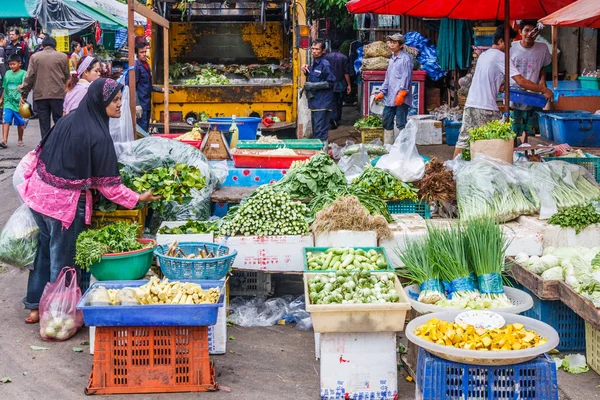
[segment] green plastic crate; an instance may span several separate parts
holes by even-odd
[[[580,81],[582,89],[599,90],[600,88],[600,78],[594,77],[579,76],[578,80]]]
[[[322,141],[318,139],[292,139],[288,140],[282,140],[282,143],[259,143],[255,140],[244,140],[238,141],[237,148],[242,149],[272,149],[283,148],[309,150],[321,150],[324,145]]]
[[[596,181],[596,182],[600,183],[600,157],[591,154],[583,153],[588,157],[544,157],[543,159],[546,161],[562,161],[579,165],[587,169],[592,175]]]
[[[303,249],[304,273],[335,273],[335,270],[309,270],[308,266],[307,257],[308,252],[316,253],[320,252],[324,252],[333,247],[305,247]],[[384,247],[360,247],[348,246],[356,250],[361,249],[367,251],[374,250],[383,255],[388,265],[388,269],[384,270],[374,270],[370,272],[394,272],[395,270],[391,264],[388,256]],[[358,270],[349,270],[349,272],[358,272]]]
[[[431,212],[429,204],[426,202],[419,201],[417,202],[410,200],[404,200],[400,201],[387,201],[388,211],[392,214],[413,214],[415,213],[426,219],[431,219]]]

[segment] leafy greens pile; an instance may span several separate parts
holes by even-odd
[[[86,230],[79,235],[76,242],[75,263],[87,271],[92,264],[99,262],[104,254],[118,253],[138,250],[144,247],[137,239],[138,225],[120,221],[96,230]]]
[[[161,227],[158,231],[159,234],[197,234],[214,232],[218,232],[219,230],[217,221],[195,221],[189,220],[184,224],[179,226],[173,227],[169,227],[165,226]]]
[[[195,78],[190,79],[186,79],[184,82],[185,85],[227,85],[231,84],[230,80],[225,76],[221,74],[215,70],[211,68],[207,68],[199,74],[197,74]]]
[[[510,122],[502,122],[495,120],[493,120],[479,127],[474,128],[469,131],[470,141],[487,140],[492,139],[511,140],[515,138],[516,136],[512,129]]]
[[[366,128],[379,128],[383,127],[382,123],[382,119],[378,116],[374,115],[371,115],[364,118],[362,118],[355,122],[354,127],[355,129]]]
[[[419,201],[417,196],[418,190],[412,184],[403,182],[382,169],[368,166],[356,180],[351,185],[365,189],[369,193],[375,195],[385,200],[408,200]]]
[[[591,204],[584,206],[573,206],[560,211],[552,216],[547,222],[551,224],[569,228],[575,228],[577,234],[590,225],[600,223],[600,215]]]

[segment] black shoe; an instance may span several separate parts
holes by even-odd
[[[33,113],[29,119],[31,120],[36,119],[38,119],[38,115],[34,113],[34,115]]]
[[[330,124],[331,128],[329,129],[333,130],[336,130],[338,127],[338,123],[335,121],[331,121]]]
[[[7,144],[3,142],[0,142],[0,148],[6,149],[7,148]]]

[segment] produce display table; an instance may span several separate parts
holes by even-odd
[[[559,300],[561,297],[559,291],[559,281],[553,281],[543,280],[539,275],[535,274],[527,269],[511,260],[512,264],[509,273],[515,280],[524,286],[542,300]]]
[[[564,282],[558,282],[559,292],[561,301],[593,327],[593,328],[600,331],[600,310],[596,308],[592,302],[577,293],[569,286]]]
[[[234,167],[233,161],[227,161],[228,175],[225,181],[220,187],[233,186],[239,187],[242,186],[252,186],[257,187],[269,183],[273,183],[281,179],[286,173],[288,169],[273,169],[251,168],[238,168]],[[210,165],[214,167],[218,163],[222,163],[222,161],[217,162],[211,160]]]
[[[548,87],[554,91],[554,101],[553,108],[556,110],[585,110],[593,113],[598,110],[600,110],[600,90],[586,89],[582,89],[581,82],[577,80],[578,81],[558,81],[558,89],[553,89],[551,81],[547,82]]]
[[[554,146],[557,144],[553,142],[548,140],[543,139],[539,136],[533,136],[528,138],[528,143],[534,146],[538,145],[543,146]],[[600,156],[600,147],[581,147],[579,148],[583,151],[591,154]]]

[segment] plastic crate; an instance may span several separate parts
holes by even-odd
[[[578,80],[580,81],[582,90],[583,89],[596,90],[600,90],[600,78],[596,77],[579,76]]]
[[[271,274],[260,271],[234,271],[231,277],[229,278],[230,296],[268,296],[273,294],[274,290]]]
[[[587,113],[586,111],[576,110],[558,110],[556,111],[538,111],[537,113],[540,132],[542,139],[550,141],[554,141],[554,137],[552,123],[552,119],[547,115],[551,113],[554,114],[581,113]]]
[[[303,250],[304,272],[313,273],[335,273],[335,270],[309,270],[307,256],[307,252],[317,253],[321,253],[327,250],[332,247],[304,247]],[[386,251],[385,247],[363,247],[349,246],[356,250],[361,249],[366,251],[373,250],[377,251],[380,254],[382,254],[388,266],[387,269],[379,270],[374,270],[370,272],[394,272],[395,270],[391,263]]]
[[[421,201],[415,202],[411,200],[403,200],[401,201],[391,201],[387,202],[388,210],[391,214],[411,214],[415,213],[426,219],[431,219],[431,212],[429,204]]]
[[[144,230],[144,227],[147,214],[147,206],[141,209],[127,210],[118,210],[110,212],[93,211],[90,228],[93,229],[98,229],[111,224],[121,221],[125,221],[138,224],[138,238],[141,238]]]
[[[446,142],[448,146],[455,146],[458,140],[460,130],[462,126],[462,122],[456,122],[445,120],[444,124],[446,136]]]
[[[264,153],[268,150],[241,150],[234,149],[231,154],[232,154],[234,166],[236,168],[256,168],[279,169],[289,169],[294,162],[307,160],[319,153],[319,151],[313,150],[295,150],[295,155],[274,155]]]
[[[93,367],[86,394],[117,394],[150,393],[194,392],[215,391],[216,387],[214,371],[209,358],[208,341],[208,327],[98,327],[96,330]]]
[[[586,153],[587,157],[586,158],[578,157],[544,157],[543,159],[547,161],[562,161],[570,163],[579,165],[587,169],[592,175],[595,178],[596,182],[600,183],[600,157]]]
[[[487,35],[480,35],[482,36],[474,35],[474,45],[478,47],[483,47],[492,46],[493,44],[493,35],[489,35],[485,34]]]
[[[238,140],[256,140],[256,136],[259,125],[261,121],[261,118],[255,117],[236,117],[236,125],[239,131],[239,136]],[[228,132],[232,124],[232,118],[209,118],[208,121],[211,127],[216,125],[216,129],[223,132]]]
[[[156,248],[154,252],[164,276],[173,280],[185,279],[202,280],[209,279],[216,280],[224,278],[232,266],[237,254],[237,250],[229,249],[229,247],[212,243],[188,242],[182,242],[177,246],[186,254],[190,254],[197,253],[200,249],[214,252],[218,257],[206,259],[191,259],[171,257],[165,255],[168,250],[168,245],[161,245]]]
[[[384,129],[382,128],[359,128],[359,129],[361,136],[361,142],[366,144],[378,139],[383,143],[384,141]]]
[[[596,115],[588,113],[579,113],[559,114],[551,113],[547,116],[551,117],[552,122],[554,141],[558,144],[568,144],[574,147],[593,147],[600,146],[600,115]]]
[[[318,139],[290,139],[286,140],[282,140],[282,143],[259,143],[256,141],[246,140],[242,140],[238,141],[237,148],[242,149],[269,149],[286,148],[293,149],[316,150],[321,150],[323,147],[323,142]]]
[[[541,300],[533,293],[521,285],[518,287],[533,297],[534,304],[532,308],[522,313],[521,315],[539,320],[553,327],[559,333],[560,342],[557,348],[560,351],[576,352],[585,350],[586,346],[586,336],[584,320],[559,300]]]
[[[419,348],[417,367],[416,392],[416,398],[423,400],[455,399],[522,400],[558,400],[558,387],[556,365],[549,356],[545,355],[540,356],[533,360],[520,364],[504,366],[479,366],[463,364],[449,361],[439,358]]]
[[[213,280],[191,281],[184,280],[181,282],[192,282],[198,284],[204,289],[218,287],[221,294],[218,302],[214,304],[198,304],[166,305],[162,304],[150,305],[90,306],[88,298],[89,294],[94,288],[102,286],[108,289],[121,289],[127,287],[135,288],[147,284],[148,280],[139,280],[135,281],[109,281],[95,282],[83,295],[77,305],[77,309],[82,311],[85,325],[90,326],[205,326],[214,325],[217,321],[219,307],[223,307],[225,299],[224,280]]]
[[[510,102],[528,105],[536,107],[543,108],[546,104],[548,100],[541,94],[537,93],[529,92],[525,90],[520,89],[516,89],[510,88]]]
[[[600,332],[592,327],[592,325],[586,322],[585,325],[586,349],[586,361],[589,367],[596,372],[600,374]]]

